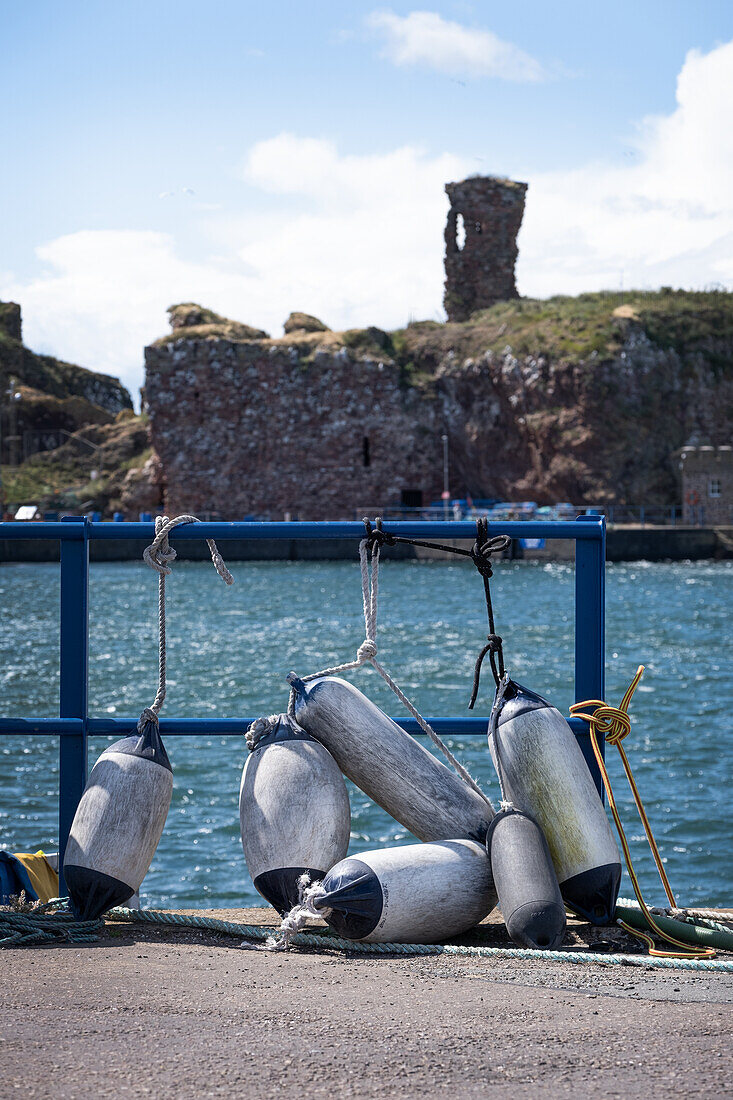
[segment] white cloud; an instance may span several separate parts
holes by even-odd
[[[231,290],[237,276],[228,266],[187,262],[176,255],[175,242],[167,234],[144,231],[83,231],[66,235],[36,249],[36,253],[43,266],[39,276],[23,284],[8,280],[0,284],[0,298],[20,301],[22,309],[24,341],[35,349],[121,378],[134,395],[142,382],[142,348],[165,330],[165,309],[175,301],[228,296],[233,305]]]
[[[733,41],[705,54],[689,52],[677,80],[677,107],[670,115],[644,119],[638,131],[634,158],[628,165],[593,163],[572,171],[539,174],[530,180],[525,219],[520,238],[519,286],[523,294],[540,296],[560,292],[572,293],[608,287],[657,287],[664,284],[699,288],[714,283],[733,284]]]
[[[376,154],[344,155],[329,141],[283,134],[252,146],[239,172],[248,185],[240,213],[209,212],[202,228],[209,234],[209,253],[186,259],[172,235],[134,231],[81,231],[38,247],[39,273],[27,282],[0,275],[0,298],[21,301],[29,346],[120,376],[132,389],[142,384],[142,347],[166,330],[165,308],[174,301],[192,300],[277,334],[291,309],[310,311],[337,329],[373,324],[389,328],[404,324],[409,317],[441,316],[443,231],[446,209],[444,182],[465,177],[474,165],[448,154],[433,156],[411,146]],[[577,169],[531,176],[520,246],[518,285],[523,294],[540,296],[620,286],[703,286],[718,282],[733,286],[733,46],[732,42],[705,54],[690,52],[679,75],[676,108],[669,115],[645,120],[639,129],[633,163],[592,163]],[[257,189],[271,196],[259,208],[252,196]]]
[[[413,11],[403,18],[390,11],[375,11],[368,17],[367,24],[385,36],[383,55],[397,65],[420,65],[454,76],[483,76],[515,81],[538,81],[544,77],[543,69],[539,62],[512,43],[504,41],[490,31],[466,26],[443,18],[435,11]]]
[[[35,249],[43,269],[31,281],[0,280],[0,299],[13,299],[22,303],[25,341],[31,346],[98,370],[117,374],[134,391],[142,384],[143,347],[166,330],[165,308],[173,302],[192,300],[278,335],[289,312],[298,309],[321,316],[328,325],[341,328],[379,324],[390,328],[405,324],[410,316],[440,316],[442,293],[442,231],[447,207],[443,184],[466,174],[468,164],[450,155],[431,157],[410,146],[379,155],[342,156],[332,143],[285,134],[253,146],[241,170],[244,178],[266,192],[297,196],[307,208],[299,212],[285,204],[269,214],[258,212],[233,218],[209,214],[210,255],[194,261],[180,257],[174,238],[164,233],[132,231],[84,231],[64,236]]]

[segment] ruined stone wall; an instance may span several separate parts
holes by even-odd
[[[451,203],[445,231],[445,284],[444,305],[449,321],[464,321],[475,311],[487,308],[496,302],[516,298],[515,267],[518,251],[516,242],[523,215],[527,184],[491,177],[473,177],[460,182],[446,184],[445,188]],[[459,238],[459,220],[462,225],[463,242]]]
[[[146,349],[146,399],[150,417],[151,441],[162,463],[166,511],[215,512],[231,520],[254,514],[281,520],[285,513],[310,519],[352,519],[353,510],[381,506],[387,501],[400,501],[405,490],[421,492],[426,502],[441,490],[442,463],[441,426],[436,404],[402,383],[398,367],[390,361],[355,357],[345,348],[302,354],[296,349],[271,342],[187,339]]]
[[[146,395],[153,447],[160,460],[166,510],[216,513],[231,520],[254,514],[280,518],[286,513],[306,519],[342,519],[404,503],[424,505],[438,498],[442,487],[442,434],[448,435],[451,496],[539,502],[668,504],[680,502],[679,450],[687,444],[708,445],[729,456],[733,402],[733,296],[678,295],[618,308],[599,294],[551,303],[523,300],[490,312],[467,325],[417,322],[391,335],[376,328],[335,333],[298,314],[301,325],[281,338],[236,338],[228,321],[178,328],[146,350]],[[729,492],[727,479],[720,485],[724,501]]]

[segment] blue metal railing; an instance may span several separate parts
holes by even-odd
[[[87,778],[87,741],[89,736],[125,736],[137,723],[137,717],[96,718],[88,714],[89,582],[89,545],[92,540],[153,539],[154,523],[93,522],[83,517],[69,517],[60,522],[0,523],[0,539],[36,539],[60,542],[60,701],[58,718],[0,717],[0,734],[58,736],[60,748],[59,791],[59,847],[61,867],[70,827]],[[505,534],[516,538],[571,539],[575,541],[575,701],[604,696],[605,517],[582,516],[571,522],[510,522],[491,524],[490,535]],[[211,538],[223,542],[236,539],[342,539],[358,541],[365,531],[359,522],[210,522],[178,527],[171,536],[172,542]],[[163,736],[241,735],[253,717],[192,719],[161,718],[160,726]],[[475,539],[474,522],[417,521],[388,523],[388,532],[413,538],[444,539]],[[429,717],[429,721],[442,736],[484,735],[488,717]],[[585,723],[569,718],[600,792],[600,777],[590,749]],[[414,719],[395,718],[399,725],[412,734],[420,732]],[[65,890],[61,874],[60,891]]]

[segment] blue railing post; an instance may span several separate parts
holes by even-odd
[[[603,699],[605,688],[605,516],[579,516],[576,522],[593,522],[599,525],[598,537],[594,539],[575,539],[575,702],[591,699]],[[580,737],[580,743],[599,792],[603,795],[601,779],[588,737]]]
[[[80,539],[62,539],[60,545],[60,717],[82,719],[81,732],[60,737],[59,808],[59,893],[64,896],[63,858],[73,818],[86,783],[87,763],[88,673],[88,591],[89,559],[88,522],[86,517],[68,517],[63,521],[83,525]]]

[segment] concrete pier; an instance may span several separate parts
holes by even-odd
[[[0,987],[2,994],[0,1097],[116,1098],[121,1096],[266,1098],[287,1094],[310,1098],[454,1098],[647,1097],[651,1095],[722,1096],[731,1088],[733,1064],[733,975],[619,966],[575,965],[502,959],[429,957],[383,958],[294,949],[288,955],[238,949],[239,940],[195,931],[112,924],[98,943],[0,951]],[[206,914],[245,923],[274,923],[272,910],[232,910]]]

